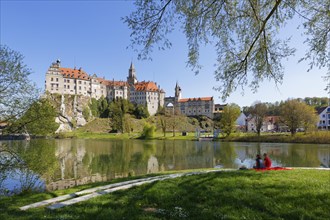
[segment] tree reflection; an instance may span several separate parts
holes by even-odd
[[[45,186],[40,180],[41,178],[47,182],[53,181],[54,173],[58,168],[58,164],[55,155],[55,148],[48,140],[33,140],[31,141],[14,141],[6,143],[1,143],[0,162],[1,160],[0,181],[0,186],[2,194],[5,192],[9,193],[16,193],[27,192],[35,190],[39,190]],[[12,185],[10,189],[3,183],[10,178],[13,182],[14,180],[19,183],[14,187]]]
[[[232,168],[235,160],[237,158],[237,154],[234,145],[236,143],[228,142],[221,142],[220,145],[220,147],[216,149],[215,154],[215,160],[217,164],[218,165],[224,168]]]
[[[330,148],[317,145],[262,143],[235,143],[199,141],[171,140],[99,140],[77,139],[67,139],[65,140],[33,140],[29,142],[23,141],[1,142],[0,155],[0,187],[4,193],[5,181],[8,177],[18,179],[22,188],[27,191],[34,187],[40,187],[44,180],[49,190],[61,189],[97,181],[107,181],[115,178],[159,172],[160,171],[211,168],[216,166],[226,168],[237,168],[242,164],[252,167],[256,153],[268,153],[273,162],[274,166],[303,167],[317,167],[329,165],[329,157]]]

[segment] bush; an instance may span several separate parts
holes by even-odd
[[[155,126],[148,123],[145,123],[143,130],[140,137],[142,139],[149,139],[153,137],[155,132],[156,128]]]

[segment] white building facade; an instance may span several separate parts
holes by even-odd
[[[58,60],[51,65],[46,73],[45,90],[51,93],[90,96],[88,97],[98,99],[105,96],[110,101],[118,99],[129,99],[132,103],[145,106],[148,110],[150,115],[153,115],[157,113],[158,109],[164,105],[165,92],[155,82],[149,81],[138,82],[134,65],[131,63],[128,76],[126,81],[107,80],[104,78],[98,78],[95,74],[91,76],[81,69],[61,68],[61,62]]]
[[[212,119],[213,119],[214,115],[214,110],[215,106],[213,97],[208,97],[186,98],[182,98],[181,89],[178,85],[178,83],[176,83],[175,90],[175,96],[173,97],[167,97],[164,99],[166,108],[171,109],[183,115],[190,116],[206,116]]]
[[[330,130],[330,106],[326,106],[328,107],[323,107],[318,110],[319,121],[317,125],[318,128],[321,129],[325,129]]]

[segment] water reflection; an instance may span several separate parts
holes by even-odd
[[[243,165],[247,167],[252,167],[256,153],[267,153],[271,158],[274,166],[299,167],[330,167],[330,145],[321,145],[258,143],[236,143],[185,141],[158,141],[154,140],[150,141],[134,140],[97,140],[75,139],[66,139],[64,140],[32,140],[29,142],[11,142],[11,147],[16,149],[19,153],[20,157],[28,164],[30,169],[44,181],[47,189],[52,190],[61,189],[92,182],[107,181],[115,178],[161,172],[162,171],[192,169],[220,167],[227,168],[237,168]]]

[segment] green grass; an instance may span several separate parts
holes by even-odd
[[[241,132],[233,133],[228,137],[224,138],[221,134],[217,140],[222,141],[250,142],[262,142],[285,143],[303,143],[326,144],[330,144],[330,131],[316,131],[305,134],[301,132],[293,136],[289,132],[285,133],[261,133],[261,136],[259,136],[255,133],[243,133]],[[97,118],[87,124],[83,127],[79,128],[73,132],[69,132],[65,133],[57,134],[56,137],[61,138],[79,138],[102,139],[135,139],[140,137],[143,126],[146,120],[144,119],[140,120],[136,119],[132,119],[133,130],[130,134],[126,133],[122,134],[113,133],[109,133],[109,119]],[[175,140],[196,140],[195,133],[196,132],[192,131],[188,132],[187,136],[182,136],[181,131],[186,129],[177,128],[174,137],[172,131],[168,131],[164,137],[163,133],[158,129],[155,133],[153,137],[148,139]],[[149,123],[154,123],[151,118]],[[213,135],[210,132],[209,135]]]
[[[231,135],[230,137],[224,138],[222,140],[230,141],[249,142],[259,142],[292,143],[304,143],[325,144],[330,144],[330,131],[315,131],[317,132],[303,133],[297,133],[293,136],[289,133],[261,133],[261,136],[258,136],[254,133],[239,133]]]
[[[320,219],[329,219],[330,203],[330,171],[320,170],[298,170],[257,172],[252,170],[210,173],[190,176],[157,182],[101,196],[97,198],[53,211],[42,208],[20,211],[17,207],[57,195],[59,192],[1,198],[0,203],[0,219],[199,219]],[[78,190],[84,189],[81,186]],[[78,189],[71,189],[72,192]]]

